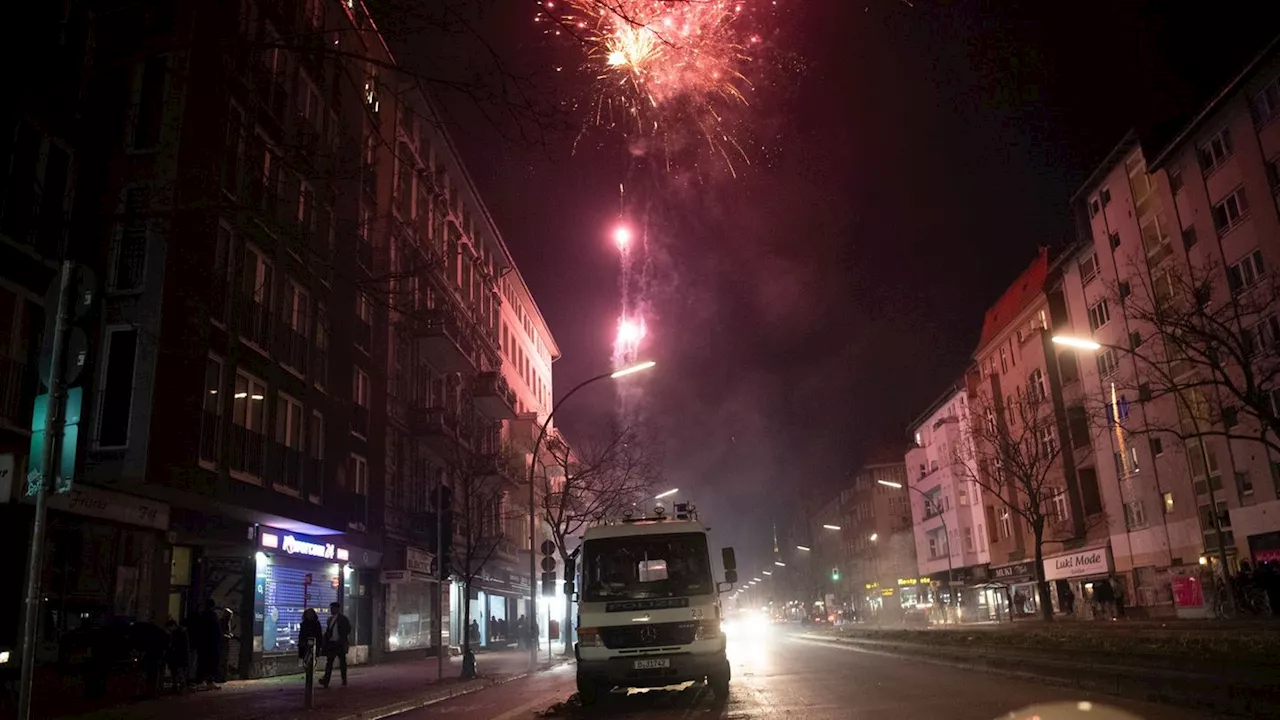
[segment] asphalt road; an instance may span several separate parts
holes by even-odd
[[[397,716],[396,720],[528,720],[543,717],[589,720],[596,718],[631,718],[647,720],[673,720],[680,718],[759,720],[913,719],[990,720],[1031,704],[1061,701],[1089,701],[1121,708],[1148,720],[1204,718],[1208,716],[1180,708],[1121,700],[1027,680],[807,640],[776,626],[757,638],[730,638],[730,653],[734,674],[728,703],[717,703],[700,684],[685,688],[618,695],[596,708],[585,710],[567,702],[574,694],[574,668],[569,665]]]

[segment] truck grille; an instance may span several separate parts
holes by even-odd
[[[625,626],[601,627],[601,635],[605,647],[612,649],[642,648],[689,644],[694,641],[698,625],[696,621],[687,622],[640,624]]]

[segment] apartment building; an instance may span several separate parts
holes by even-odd
[[[907,498],[910,505],[919,575],[940,592],[932,594],[944,603],[971,607],[985,613],[987,595],[978,587],[983,585],[990,560],[986,520],[980,486],[974,482],[968,470],[974,454],[969,444],[970,418],[967,389],[958,383],[943,393],[909,429],[914,444],[905,453]]]
[[[1068,411],[1069,380],[1077,374],[1073,357],[1061,358],[1052,342],[1054,328],[1067,322],[1067,303],[1057,280],[1065,264],[1064,255],[1042,247],[1034,260],[985,314],[980,340],[967,378],[975,457],[970,470],[982,488],[991,563],[988,574],[1007,590],[990,594],[989,602],[1000,611],[1017,594],[1028,600],[1014,611],[1032,613],[1044,611],[1035,586],[1038,575],[1054,583],[1051,601],[1057,609],[1067,606],[1067,596],[1081,597],[1081,586],[1107,576],[1112,569],[1107,540],[1105,513],[1091,461],[1093,457],[1088,419],[1075,409]],[[1029,515],[1015,510],[1032,502],[1044,520],[1039,559]],[[1078,571],[1063,575],[1067,566]]]
[[[921,595],[908,494],[906,468],[900,451],[882,449],[857,471],[837,497],[841,515],[840,530],[844,570],[843,577],[852,608],[862,617],[883,613],[895,615],[920,603]]]
[[[1275,122],[1280,106],[1280,65],[1274,44],[1169,139],[1127,137],[1099,167],[1077,195],[1072,206],[1086,239],[1065,279],[1073,308],[1071,334],[1097,342],[1097,348],[1067,347],[1062,354],[1094,355],[1080,362],[1083,393],[1104,420],[1095,434],[1100,485],[1111,516],[1111,539],[1117,569],[1134,602],[1154,614],[1202,615],[1208,612],[1202,567],[1218,567],[1224,558],[1231,573],[1246,559],[1255,563],[1280,556],[1280,514],[1270,400],[1277,332],[1274,317],[1277,296],[1267,269],[1280,260],[1280,223],[1274,195],[1280,184],[1280,124]],[[1224,329],[1217,358],[1182,329],[1210,323]]]
[[[396,63],[361,3],[330,0],[210,5],[181,1],[110,8],[95,2],[71,4],[72,28],[93,20],[94,49],[81,100],[81,131],[65,153],[74,159],[75,258],[95,270],[103,284],[90,338],[76,492],[52,498],[48,561],[61,569],[46,589],[42,640],[48,648],[84,618],[182,619],[212,598],[229,621],[228,676],[249,677],[296,671],[296,628],[303,609],[340,601],[353,623],[353,662],[449,641],[462,599],[440,576],[439,504],[463,475],[484,482],[485,536],[505,540],[503,507],[523,472],[504,450],[518,401],[502,348],[504,294],[523,292],[522,313],[539,318],[541,387],[548,398],[554,342],[524,289],[505,246],[421,87],[390,71]],[[59,143],[17,119],[11,154],[23,176],[7,185],[31,213],[43,203],[26,185],[34,178],[50,189],[69,164]],[[0,304],[0,311],[33,320],[14,329],[39,328],[37,303],[52,268],[49,241],[15,211],[2,246],[33,267],[19,303]],[[505,546],[495,552],[511,569],[485,573],[486,592],[502,598],[482,610],[516,612],[529,580],[515,571],[515,549]],[[30,363],[34,330],[5,339],[3,358]],[[25,469],[21,438],[0,452]],[[20,404],[27,403],[35,382],[22,372]],[[4,509],[18,519],[30,515],[20,503]]]

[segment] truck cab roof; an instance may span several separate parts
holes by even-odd
[[[621,522],[614,524],[593,526],[587,529],[583,537],[586,540],[620,537],[631,537],[639,535],[655,535],[685,533],[706,533],[708,529],[697,522],[682,520],[649,518]]]

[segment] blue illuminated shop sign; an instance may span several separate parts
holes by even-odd
[[[270,529],[262,529],[259,533],[259,544],[262,549],[286,554],[292,556],[300,556],[346,563],[349,559],[349,550],[338,546],[324,538],[320,538]]]

